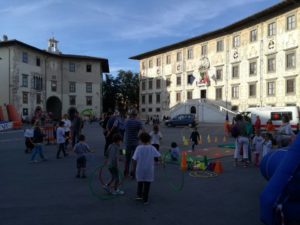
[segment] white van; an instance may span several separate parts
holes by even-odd
[[[294,131],[298,131],[299,129],[300,117],[300,112],[299,107],[295,106],[288,106],[284,107],[253,107],[249,108],[244,112],[249,114],[247,115],[252,118],[251,119],[253,125],[254,124],[256,120],[256,116],[259,116],[261,121],[261,125],[262,129],[265,129],[267,121],[271,119],[273,124],[275,127],[275,129],[279,127],[282,123],[282,119],[284,115],[287,115],[290,119],[290,123],[293,130]]]

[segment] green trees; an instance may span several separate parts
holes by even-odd
[[[139,100],[139,73],[133,73],[132,71],[128,71],[120,70],[115,78],[111,74],[106,74],[103,80],[103,112],[108,112],[106,111],[117,109],[121,112],[126,112],[133,107],[138,108]]]

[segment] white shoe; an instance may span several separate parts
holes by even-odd
[[[119,189],[118,189],[113,192],[111,193],[114,195],[124,195],[125,192]]]

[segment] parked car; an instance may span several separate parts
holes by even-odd
[[[197,125],[197,120],[196,122],[195,115],[193,114],[180,114],[176,116],[169,120],[167,120],[165,121],[165,125],[169,127],[181,126],[185,126],[194,127]]]

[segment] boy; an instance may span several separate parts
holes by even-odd
[[[144,132],[142,132],[139,137],[141,143],[136,149],[132,158],[133,160],[134,168],[136,168],[136,179],[138,183],[136,200],[143,200],[144,204],[145,205],[149,204],[148,199],[148,197],[150,189],[150,185],[154,180],[154,161],[155,157],[159,157],[160,159],[160,154],[156,149],[155,147],[150,144],[151,138],[151,137],[148,133]]]
[[[119,189],[118,190],[119,184],[119,174],[118,161],[120,149],[120,145],[122,141],[122,136],[119,134],[117,133],[113,135],[112,139],[113,143],[109,145],[108,150],[108,167],[112,177],[111,181],[103,187],[105,190],[114,195],[123,195],[124,193],[125,192]],[[112,191],[111,192],[110,187],[114,182],[114,190]]]
[[[58,159],[62,158],[60,156],[60,152],[62,151],[64,155],[65,158],[68,154],[66,154],[65,149],[65,133],[64,122],[62,121],[59,122],[59,126],[56,130],[56,140],[58,144],[58,150],[56,156],[57,160]]]
[[[76,178],[80,178],[80,174],[81,176],[81,178],[86,178],[85,172],[86,164],[86,159],[85,154],[91,151],[90,150],[89,146],[85,143],[85,136],[81,134],[80,136],[79,134],[79,142],[74,146],[73,150],[77,155],[77,173]]]

